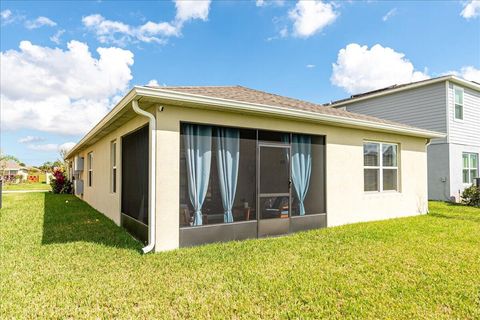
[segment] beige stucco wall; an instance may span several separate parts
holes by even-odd
[[[120,207],[121,185],[121,137],[147,124],[146,118],[138,116],[127,123],[109,134],[91,146],[79,153],[79,156],[84,157],[84,169],[80,176],[84,183],[84,193],[82,198],[94,208],[104,214],[118,225],[120,225]],[[117,177],[118,181],[116,193],[111,193],[111,176],[110,172],[111,166],[110,143],[115,140],[117,141]],[[87,155],[89,152],[93,152],[93,183],[91,187],[88,186],[87,175],[88,170]]]
[[[281,120],[266,116],[254,116],[237,113],[230,113],[172,106],[165,106],[162,112],[157,111],[158,170],[157,175],[157,238],[156,251],[178,248],[179,232],[179,219],[178,215],[179,197],[179,133],[181,121],[239,127],[275,130],[280,131],[326,135],[326,176],[327,220],[328,226],[333,226],[363,221],[378,220],[419,214],[427,212],[427,174],[426,139],[383,133],[287,120]],[[363,140],[373,140],[400,143],[400,192],[368,193],[363,192]]]
[[[175,249],[179,247],[179,175],[180,121],[189,122],[314,134],[326,136],[326,180],[327,220],[328,226],[333,226],[363,221],[377,220],[425,213],[427,209],[427,159],[425,149],[426,139],[354,129],[337,127],[328,125],[278,119],[267,116],[259,116],[172,106],[164,106],[163,111],[155,110],[157,118],[157,169],[156,196],[157,202],[156,251]],[[87,187],[86,174],[87,163],[85,159],[85,192],[83,198],[95,208],[119,224],[120,220],[120,184],[116,194],[110,193],[110,141],[116,138],[119,143],[116,151],[120,160],[120,137],[146,123],[147,119],[137,117],[113,132],[82,152],[82,156],[86,157],[88,152],[94,151],[94,187]],[[400,143],[400,192],[374,193],[364,193],[363,188],[363,140],[373,140]],[[120,177],[121,164],[119,164],[118,173]]]

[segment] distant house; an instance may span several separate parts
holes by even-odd
[[[0,163],[0,173],[4,181],[19,183],[18,182],[26,181],[28,177],[28,170],[26,167],[20,166],[20,164],[15,161],[11,160],[1,160]]]
[[[335,108],[391,120],[426,129],[445,133],[446,137],[433,139],[428,148],[429,199],[448,200],[453,197],[458,200],[460,195],[464,188],[472,184],[479,175],[480,131],[480,84],[453,76],[444,76],[436,78],[402,85],[396,85],[386,88],[352,96],[350,98],[333,102],[327,105]]]
[[[274,236],[298,231],[357,222],[421,214],[427,212],[427,165],[426,146],[431,138],[442,138],[443,134],[365,115],[325,107],[321,105],[238,86],[196,87],[135,87],[67,154],[76,195],[147,243],[144,252],[166,250],[212,242]]]

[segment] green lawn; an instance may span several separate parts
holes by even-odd
[[[4,208],[0,210],[0,313],[3,318],[136,318],[245,319],[266,318],[385,318],[396,319],[429,318],[480,319],[480,209],[432,202],[429,215],[378,222],[357,224],[313,231],[277,238],[217,244],[156,254],[143,255],[139,253],[141,245],[103,216],[73,196],[35,193],[4,195]]]
[[[20,183],[18,184],[13,184],[3,185],[3,190],[8,191],[29,190],[46,190],[50,191],[52,187],[48,184],[42,183]]]

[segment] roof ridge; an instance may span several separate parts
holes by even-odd
[[[290,97],[284,96],[277,94],[268,92],[239,85],[234,86],[185,86],[181,87],[179,86],[175,87],[171,87],[172,89],[179,88],[206,88],[210,87],[219,88],[238,88],[242,89],[246,91],[255,92],[266,95],[277,97],[278,99],[289,100],[290,102],[294,102],[306,105],[321,110],[330,109],[326,111],[332,112],[338,115],[342,116],[354,116],[359,114],[351,111],[334,109],[324,105],[308,101]],[[363,117],[368,118],[372,121],[379,120],[384,120],[377,117],[370,116],[366,115],[362,115]],[[195,93],[196,95],[209,96],[209,94]],[[399,124],[401,124],[407,127],[411,127],[412,126],[396,122]],[[234,98],[223,98],[229,100],[237,100]],[[287,108],[291,108],[293,106],[287,106]],[[392,120],[390,123],[394,123]]]
[[[161,89],[176,88],[229,88],[240,87],[237,85],[211,85],[203,86],[205,85],[191,86],[157,86],[145,85],[145,87],[157,88]]]
[[[284,99],[288,99],[304,103],[309,103],[307,104],[314,105],[319,107],[323,107],[323,105],[305,100],[300,99],[291,97],[285,96],[278,94],[264,91],[247,87],[239,85],[236,86],[242,88],[249,90],[258,92],[278,97]]]

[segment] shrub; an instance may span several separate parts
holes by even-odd
[[[480,207],[480,188],[479,188],[474,185],[473,185],[465,189],[464,190],[461,196],[462,198],[462,202],[470,206],[475,206]]]
[[[53,178],[50,183],[53,193],[66,194],[71,194],[73,190],[72,182],[68,180],[68,179],[65,174],[61,169],[55,169],[54,173],[53,174]]]

